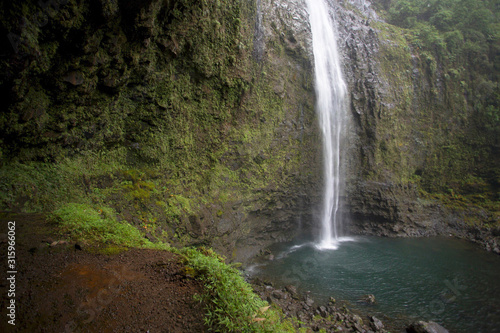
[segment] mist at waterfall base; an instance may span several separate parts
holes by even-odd
[[[294,285],[302,292],[310,291],[310,295],[318,305],[326,304],[330,297],[347,301],[350,307],[393,324],[402,331],[405,326],[416,320],[435,321],[447,328],[450,332],[485,333],[500,332],[500,256],[486,252],[475,245],[462,240],[443,238],[422,238],[418,239],[400,238],[356,237],[341,243],[337,250],[320,250],[314,243],[276,244],[271,250],[276,259],[255,265],[251,274],[265,281],[273,282],[275,287]],[[372,293],[376,299],[376,303],[371,305],[361,301],[362,297]]]

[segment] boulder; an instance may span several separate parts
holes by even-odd
[[[289,285],[285,286],[285,289],[290,295],[293,299],[298,300],[300,299],[300,296],[295,286],[293,285]]]
[[[367,295],[363,295],[361,298],[361,302],[364,302],[370,304],[374,304],[376,303],[376,299],[374,295],[373,294],[369,294]]]
[[[430,322],[419,321],[410,325],[406,330],[407,333],[449,333],[449,331],[440,325],[434,322],[430,321]]]
[[[377,318],[375,316],[371,316],[373,317],[370,317],[370,325],[373,329],[373,330],[378,332],[379,331],[383,329],[384,327],[383,323]]]

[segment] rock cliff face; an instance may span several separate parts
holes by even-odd
[[[474,110],[474,100],[470,97],[464,83],[460,84],[453,80],[437,55],[432,54],[427,50],[415,48],[409,41],[405,31],[387,24],[378,18],[369,1],[345,1],[342,5],[332,2],[339,31],[339,46],[343,49],[346,78],[350,85],[352,121],[348,136],[350,141],[344,159],[347,172],[345,211],[351,218],[351,231],[393,236],[408,236],[452,234],[478,241],[498,252],[497,240],[493,235],[498,232],[499,216],[486,202],[498,202],[498,184],[496,179],[498,158],[498,142],[480,125]],[[482,198],[476,202],[474,195]],[[434,195],[430,193],[446,193]]]
[[[268,244],[314,229],[315,213],[321,200],[321,143],[314,106],[311,36],[304,0],[209,1],[181,0],[116,1],[108,0],[79,1],[67,0],[40,7],[35,1],[1,4],[2,37],[1,90],[5,100],[0,118],[2,210],[49,211],[68,202],[83,203],[96,210],[112,207],[115,217],[145,230],[146,237],[176,244],[207,244],[237,260],[243,260]],[[336,19],[346,78],[349,84],[351,121],[346,128],[348,136],[343,163],[347,171],[343,213],[350,216],[352,231],[389,235],[424,235],[454,231],[484,239],[490,233],[466,221],[490,221],[492,226],[498,225],[498,216],[480,207],[460,204],[458,190],[465,185],[474,188],[488,186],[475,180],[487,177],[476,169],[495,174],[499,153],[474,122],[464,85],[453,81],[434,58],[410,46],[401,30],[381,22],[367,1],[330,1],[331,13]],[[452,197],[426,195],[451,191]],[[463,174],[470,178],[458,183]]]
[[[343,212],[348,222],[350,232],[392,236],[414,236],[450,234],[480,242],[487,248],[498,252],[499,214],[488,202],[498,202],[498,153],[498,140],[492,138],[491,132],[485,131],[475,113],[475,102],[464,82],[459,83],[451,77],[455,71],[446,67],[432,51],[415,47],[405,31],[384,22],[377,14],[369,1],[329,1],[331,15],[336,21],[339,46],[343,53],[344,72],[350,91],[350,122],[346,126],[346,140],[343,159],[346,183]],[[304,1],[275,2],[274,21],[290,28],[295,39],[309,50],[309,57],[312,62],[310,28],[300,20],[306,17]]]
[[[112,219],[125,220],[143,230],[148,238],[181,245],[208,244],[238,261],[271,242],[291,238],[301,230],[302,222],[309,220],[319,198],[317,189],[321,187],[319,153],[321,149],[316,121],[311,63],[304,45],[299,37],[307,28],[304,8],[287,8],[287,2],[245,1],[238,2],[185,0],[113,1],[103,0],[85,1],[67,0],[42,6],[36,1],[4,4],[0,6],[4,55],[1,60],[3,77],[0,83],[5,102],[0,119],[2,150],[2,208],[11,210],[48,211],[70,202],[82,203],[97,211],[112,211]]]

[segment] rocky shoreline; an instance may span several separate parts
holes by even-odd
[[[402,186],[390,183],[368,182],[362,182],[351,188],[346,195],[344,213],[350,222],[348,229],[349,234],[364,235],[371,235],[385,237],[424,237],[437,236],[454,237],[467,240],[480,245],[483,249],[500,255],[500,222],[497,214],[477,205],[460,202],[441,201],[436,199],[421,198],[415,185]]]
[[[450,332],[438,324],[433,322],[428,322],[418,321],[403,327],[393,323],[388,320],[385,322],[374,316],[367,314],[363,314],[348,307],[346,303],[338,301],[331,297],[327,304],[317,304],[311,296],[307,293],[299,293],[294,285],[288,285],[282,288],[275,287],[272,283],[256,278],[250,281],[256,293],[270,304],[275,306],[281,309],[286,317],[292,320],[298,329],[302,328],[315,332],[320,331],[328,333],[333,332],[385,333],[392,332],[423,333],[446,333]],[[366,295],[362,301],[368,303],[374,303],[375,299],[373,295]]]
[[[400,225],[379,224],[375,226],[374,223],[358,225],[354,226],[350,229],[350,233],[356,235],[366,235],[382,237],[431,237],[435,236],[452,237],[469,241],[476,244],[484,250],[490,252],[500,255],[500,227],[495,228],[483,227],[475,225],[468,225],[462,218],[458,218],[451,213],[447,219],[451,221],[446,221],[443,216],[444,222],[428,228],[420,228],[412,226],[404,226],[402,229]]]
[[[360,315],[353,312],[342,302],[337,302],[334,298],[330,298],[329,303],[322,305],[317,304],[308,294],[300,294],[294,285],[289,285],[282,288],[276,288],[270,283],[255,279],[252,284],[256,293],[270,304],[279,307],[288,318],[294,319],[297,324],[298,328],[306,327],[316,331],[323,329],[327,332],[337,332],[341,331],[350,332],[388,332],[381,321],[374,316],[363,319]]]

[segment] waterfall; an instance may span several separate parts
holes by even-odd
[[[340,160],[341,132],[343,121],[345,117],[347,88],[343,78],[340,66],[340,58],[337,50],[335,29],[325,0],[307,0],[312,36],[315,71],[315,87],[317,102],[316,107],[323,138],[324,176],[324,184],[323,205],[321,217],[321,233],[318,248],[327,249],[336,249],[339,238],[339,229],[341,222],[339,215],[340,194],[341,186]]]

